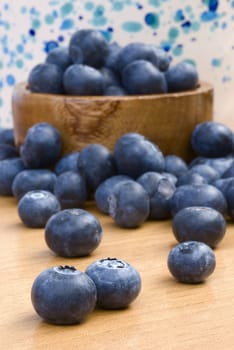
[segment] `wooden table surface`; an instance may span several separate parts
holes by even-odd
[[[172,233],[170,221],[154,222],[147,222],[139,228],[134,230],[117,228],[110,217],[99,214],[91,203],[86,208],[97,215],[103,226],[103,238],[101,243],[91,256],[83,258],[67,259],[55,256],[45,244],[43,229],[30,229],[23,226],[18,216],[16,199],[0,197],[0,240],[1,244],[0,287],[0,350],[23,349],[83,349],[87,350],[144,349],[176,350],[191,349],[234,349],[234,224],[229,222],[225,237],[215,250],[217,265],[214,272],[205,283],[194,285],[187,285],[176,282],[167,270],[167,258],[169,251],[176,243]],[[115,311],[95,310],[81,325],[64,326],[47,325],[35,312],[30,301],[30,292],[33,281],[42,270],[52,266],[70,264],[83,271],[93,261],[107,256],[121,258],[136,266],[142,277],[142,292],[127,310]]]

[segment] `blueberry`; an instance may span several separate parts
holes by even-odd
[[[178,177],[176,184],[177,187],[185,185],[197,185],[206,184],[208,183],[206,179],[201,175],[200,174],[189,170],[184,174]]]
[[[63,84],[63,72],[61,68],[54,64],[46,63],[42,63],[37,65],[30,71],[28,78],[28,87],[31,92],[39,93],[58,94],[62,94],[64,93]]]
[[[35,124],[29,128],[26,135],[23,143],[20,150],[20,154],[22,159],[24,163],[26,168],[46,168],[53,165],[57,162],[60,156],[62,148],[62,142],[61,135],[58,129],[52,125],[46,122],[42,122]]]
[[[101,183],[106,179],[116,174],[116,169],[113,155],[108,148],[100,144],[90,144],[83,148],[80,152],[78,164],[78,169],[80,173],[84,175],[87,182],[88,191],[91,193],[96,190],[100,183]]]
[[[211,183],[216,180],[220,177],[220,175],[214,168],[207,164],[199,164],[191,166],[189,172],[192,172],[197,173],[206,179],[207,183]]]
[[[156,58],[156,65],[159,70],[164,72],[168,70],[169,67],[171,62],[171,58],[166,51],[161,48],[154,45],[151,45],[152,48],[155,54]]]
[[[121,51],[121,47],[118,43],[114,42],[113,42],[109,44],[108,49],[108,53],[105,59],[104,66],[108,68],[117,74],[119,73],[118,68],[118,64],[117,64],[119,52]]]
[[[119,51],[117,60],[117,64],[119,72],[121,72],[126,66],[134,61],[139,60],[143,60],[149,62],[154,66],[157,68],[162,67],[168,69],[164,66],[165,60],[162,64],[162,52],[153,45],[146,44],[141,42],[133,42],[126,45],[122,48]]]
[[[198,185],[185,185],[177,187],[171,199],[171,205],[172,215],[174,215],[180,210],[186,207],[197,206],[211,207],[211,208],[215,209],[224,215],[227,210],[227,204],[224,195],[217,188],[212,185],[208,184],[202,184]]]
[[[65,72],[63,78],[64,86],[66,94],[73,95],[103,95],[103,90],[104,80],[102,74],[96,69],[87,65],[79,64],[74,64],[69,66]]]
[[[120,137],[115,144],[114,149],[114,157],[117,167],[118,173],[121,174],[127,175],[135,179],[144,173],[149,171],[162,172],[165,166],[164,156],[158,146],[154,144],[149,140],[142,135],[135,133],[127,133]]]
[[[2,160],[6,159],[19,157],[19,153],[16,147],[9,144],[1,144],[0,142],[0,160]]]
[[[172,185],[176,185],[178,180],[178,179],[174,174],[164,171],[160,173],[162,174],[160,175],[164,175],[162,176],[166,178],[171,182]]]
[[[175,190],[175,185],[170,182],[166,177],[158,173],[154,172],[146,172],[137,179],[137,182],[141,184],[148,194],[150,199],[150,208],[149,219],[155,220],[159,220],[166,219],[171,217],[170,200]]]
[[[20,172],[16,175],[12,184],[12,192],[14,196],[18,199],[20,199],[23,195],[32,190],[44,190],[48,191],[53,192],[56,179],[56,175],[51,171],[46,169],[25,169]]]
[[[103,67],[99,70],[102,75],[103,79],[104,91],[110,86],[113,86],[120,85],[119,79],[118,78],[116,74],[110,69],[106,67]]]
[[[100,32],[96,30],[92,29],[82,29],[75,32],[72,36],[70,40],[69,47],[69,53],[74,63],[83,63],[92,67],[99,68],[104,65],[105,60],[108,54],[108,43]]]
[[[34,281],[31,290],[31,300],[34,308],[38,315],[48,322],[53,324],[66,325],[80,323],[85,320],[90,313],[94,310],[97,298],[97,293],[95,284],[88,276],[88,275],[78,270],[74,266],[59,266],[51,267],[41,272]]]
[[[102,228],[100,223],[94,215],[83,209],[65,209],[52,216],[47,223],[45,229],[45,240],[49,248],[55,253],[60,256],[67,257],[75,257],[86,256],[92,253],[100,243],[102,238]]]
[[[228,187],[227,191],[225,193],[225,197],[227,201],[228,209],[228,213],[231,219],[234,220],[234,187],[231,183]]]
[[[86,183],[84,177],[80,173],[72,171],[66,171],[58,176],[55,182],[54,189],[54,193],[60,203],[62,209],[73,208],[77,208],[84,207],[85,203],[87,199],[87,194]]]
[[[109,207],[108,198],[117,183],[132,179],[128,176],[124,175],[115,175],[108,178],[101,183],[100,184],[97,188],[94,195],[97,208],[103,213],[108,214]]]
[[[62,174],[63,172],[70,171],[77,171],[78,161],[79,156],[79,152],[71,152],[73,153],[69,153],[60,158],[55,165],[54,170],[57,176],[58,175]]]
[[[107,96],[123,96],[127,95],[127,93],[121,86],[117,85],[109,85],[111,86],[107,86],[104,91],[104,95]]]
[[[165,158],[165,170],[166,172],[174,174],[177,177],[184,174],[188,169],[188,167],[186,163],[181,157],[174,155],[166,155]]]
[[[216,210],[212,208],[204,207],[186,207],[179,211],[173,218],[172,223],[172,227],[174,235],[178,242],[191,241],[199,241],[207,244],[212,248],[216,247],[219,242],[223,239],[226,231],[226,222],[222,214]]]
[[[90,264],[87,268],[85,272],[94,282],[96,286],[97,290],[97,305],[102,308],[109,309],[120,309],[125,308],[136,299],[140,292],[141,288],[141,277],[137,269],[125,261],[115,258],[108,258],[110,257],[98,260]]]
[[[55,196],[51,192],[42,190],[33,190],[28,192],[23,196],[21,198],[18,203],[18,213],[21,220],[25,226],[33,228],[44,228],[49,218],[54,214],[60,211],[60,206],[59,202]]]
[[[122,84],[124,88],[130,95],[147,94],[161,94],[167,92],[167,86],[164,74],[157,69],[152,63],[145,60],[137,60],[130,63],[122,70],[121,77]]]
[[[194,241],[187,241],[179,244],[172,248],[168,256],[168,268],[173,277],[175,277],[179,282],[186,283],[198,283],[202,282],[212,274],[215,268],[216,264],[216,259],[212,249],[206,244],[202,242]]]
[[[57,47],[48,52],[46,59],[46,63],[54,64],[61,68],[64,71],[72,64],[74,63],[69,55],[69,52],[68,47]]]
[[[223,194],[225,197],[226,199],[226,195],[228,191],[230,186],[234,186],[234,175],[233,177],[223,178],[218,179],[213,182],[212,185],[219,189]]]
[[[116,184],[108,198],[109,207],[108,211],[110,215],[118,226],[126,228],[133,228],[139,226],[145,222],[149,215],[150,211],[150,200],[148,195],[144,188],[138,183],[134,181],[130,180],[126,181]]]
[[[206,121],[208,122],[203,122],[197,125],[194,129],[192,133],[191,140],[192,147],[196,154],[205,157],[209,157],[213,158],[218,157],[224,157],[232,153],[233,147],[233,134],[230,128],[222,123],[211,121]]]
[[[175,65],[170,67],[165,73],[166,80],[168,88],[168,92],[179,92],[191,90],[197,88],[199,80],[198,73],[194,65],[191,64],[183,61],[184,62],[180,62]]]
[[[15,176],[25,168],[23,162],[21,158],[17,157],[18,158],[13,158],[2,160],[0,162],[0,195],[7,196],[11,196],[13,195],[12,190],[12,186]]]
[[[222,177],[227,170],[233,165],[234,160],[233,156],[227,156],[225,157],[210,158],[204,157],[197,157],[193,159],[189,165],[189,167],[193,167],[191,166],[201,164],[206,164],[210,166],[216,170],[219,174]]]
[[[0,144],[8,144],[12,146],[15,146],[14,133],[14,128],[0,128]]]
[[[234,162],[232,162],[230,166],[223,172],[222,177],[223,178],[229,178],[234,176]]]

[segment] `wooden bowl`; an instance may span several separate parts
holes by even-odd
[[[62,135],[64,148],[64,154],[74,151],[78,151],[85,146],[91,143],[100,143],[112,150],[117,139],[126,132],[137,132],[142,134],[158,145],[164,154],[175,154],[186,160],[191,159],[192,155],[190,140],[193,129],[199,123],[213,119],[213,87],[203,81],[196,90],[180,93],[174,93],[159,95],[123,96],[73,96],[31,93],[26,87],[26,83],[21,83],[15,86],[12,97],[13,122],[15,133],[15,141],[17,146],[21,145],[29,127],[36,123],[46,121],[59,129]]]

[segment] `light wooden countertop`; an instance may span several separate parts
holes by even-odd
[[[110,217],[99,214],[91,204],[85,207],[99,217],[103,227],[103,238],[101,243],[91,256],[83,258],[69,259],[57,257],[50,251],[45,242],[43,229],[30,229],[23,226],[18,216],[15,198],[0,197],[0,258],[1,262],[0,267],[0,350],[23,349],[66,349],[105,350],[126,349],[153,350],[216,349],[229,350],[234,348],[234,224],[229,222],[225,237],[215,250],[217,265],[214,272],[205,283],[194,285],[187,285],[176,282],[167,270],[167,257],[170,250],[176,242],[171,230],[171,221],[147,222],[137,229],[120,229],[115,225]],[[33,281],[42,270],[52,266],[70,264],[83,271],[93,261],[107,256],[125,259],[139,270],[142,278],[142,292],[128,309],[116,311],[95,310],[83,324],[70,326],[57,326],[46,324],[35,312],[30,301],[30,292]]]

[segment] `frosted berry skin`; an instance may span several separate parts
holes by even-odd
[[[26,135],[23,143],[20,149],[20,155],[25,167],[34,169],[39,168],[47,168],[54,165],[58,160],[61,154],[62,146],[62,140],[61,135],[59,130],[49,123],[45,122],[35,124],[29,128]]]
[[[161,151],[158,146],[153,143],[142,135],[137,133],[126,133],[119,138],[115,144],[114,149],[114,159],[116,163],[118,173],[121,174],[127,175],[135,179],[144,173],[148,171],[160,172],[164,171],[165,166],[165,162],[164,157]]]
[[[186,241],[188,242],[183,242],[175,246],[169,253],[167,262],[169,270],[173,277],[180,282],[185,283],[198,283],[202,282],[212,274],[215,269],[216,263],[216,259],[213,250],[206,244],[202,242],[194,241]]]
[[[49,191],[53,193],[54,187],[54,185],[56,181],[56,177],[55,173],[47,169],[25,169],[16,175],[12,184],[12,191],[14,196],[18,199],[19,199],[28,192],[34,190],[44,190]]]
[[[122,84],[127,93],[131,95],[146,94],[158,94],[167,92],[167,86],[165,76],[163,73],[150,62],[145,60],[135,60],[127,65],[121,72],[121,78]]]
[[[114,175],[103,181],[97,188],[94,194],[95,202],[98,209],[103,213],[108,214],[109,205],[108,200],[108,198],[112,192],[115,186],[119,183],[127,180],[131,180],[131,178],[125,175]]]
[[[141,277],[138,271],[131,265],[125,261],[120,259],[107,257],[103,259],[98,260],[89,265],[85,271],[88,275],[94,282],[96,286],[97,290],[97,306],[107,309],[120,309],[125,308],[136,299],[140,292],[141,288]]]
[[[18,205],[18,213],[21,220],[25,226],[33,228],[41,228],[45,226],[50,217],[60,211],[61,207],[59,202],[55,196],[51,192],[42,190],[34,190],[28,192],[20,198]]]
[[[72,36],[69,43],[69,54],[72,60],[75,64],[80,63],[93,67],[98,68],[102,67],[104,64],[109,51],[108,47],[108,43],[105,39],[103,35],[99,31],[92,29],[82,29],[75,32]]]
[[[81,64],[75,64],[68,67],[65,72],[63,77],[63,81],[64,87],[66,94],[73,95],[90,95],[88,96],[97,95],[103,95],[103,88],[104,80],[102,74],[96,69],[90,66]]]
[[[54,266],[56,267],[51,267],[41,272],[34,281],[31,290],[31,299],[33,307],[39,316],[49,323],[61,325],[66,325],[80,323],[85,320],[90,313],[95,309],[97,294],[95,284],[88,276],[88,275],[78,270],[72,266]]]
[[[222,192],[212,185],[208,184],[197,184],[193,185],[184,185],[177,187],[172,197],[170,202],[172,215],[174,215],[180,210],[186,207],[197,206],[211,207],[212,208],[218,210],[221,214],[225,215],[227,211],[227,202]]]
[[[58,65],[49,63],[40,63],[35,66],[30,72],[28,78],[28,87],[31,92],[40,93],[58,94],[62,94],[64,93],[63,84],[63,71]]]
[[[75,257],[86,256],[92,253],[97,247],[100,244],[102,236],[102,226],[95,216],[87,211],[82,209],[65,209],[52,216],[45,226],[45,240],[49,248],[55,253],[60,256],[67,257]]]
[[[116,168],[114,158],[112,154],[108,148],[101,144],[90,144],[83,148],[80,152],[78,163],[78,171],[84,176],[86,181],[87,187],[89,193],[93,193],[96,189],[103,181],[112,176],[116,175]]]
[[[54,189],[54,194],[58,199],[61,205],[61,209],[76,208],[83,208],[87,199],[87,195],[86,184],[84,177],[77,171],[67,171],[60,174],[57,178],[55,182]]]
[[[125,181],[121,182],[114,187],[112,192],[108,198],[109,206],[109,214],[113,219],[118,226],[125,228],[134,228],[139,226],[144,223],[147,219],[149,215],[150,211],[150,200],[149,196],[143,187],[138,183],[134,181],[130,180]]]
[[[209,122],[204,122],[197,125],[194,129],[192,133],[191,140],[192,147],[196,154],[203,157],[209,157],[213,158],[218,157],[224,157],[230,155],[233,151],[233,133],[231,129],[227,126],[221,123],[212,121],[207,121]]]
[[[219,242],[224,238],[226,230],[226,221],[221,213],[220,213],[214,209],[206,207],[186,207],[178,212],[174,217],[172,221],[172,228],[175,238],[180,242],[195,240],[208,244],[212,248],[216,247]]]
[[[165,73],[166,80],[168,88],[168,92],[178,92],[191,90],[195,89],[198,85],[199,80],[198,73],[194,65],[184,61],[183,61],[173,66],[170,66],[168,70]]]
[[[15,178],[18,173],[25,169],[24,163],[23,162],[21,158],[17,157],[18,158],[11,158],[5,159],[0,161],[0,195],[3,196],[11,196],[13,195],[12,190],[12,185]]]

